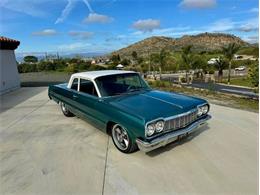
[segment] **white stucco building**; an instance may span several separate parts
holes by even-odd
[[[20,87],[20,81],[18,71],[17,64],[14,51],[19,45],[20,43],[19,41],[4,37],[1,36],[0,39],[0,95],[1,95],[9,91],[15,90],[16,89]]]

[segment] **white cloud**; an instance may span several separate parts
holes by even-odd
[[[55,23],[55,24],[62,23],[68,16],[72,10],[75,6],[77,1],[82,1],[80,0],[66,0],[68,1],[67,4],[63,10],[61,14],[57,19]],[[82,0],[85,4],[87,7],[89,11],[90,12],[94,12],[91,6],[88,1],[89,0]]]
[[[83,31],[70,31],[68,34],[73,37],[79,38],[82,39],[87,39],[91,38],[94,34],[93,32]]]
[[[254,18],[243,22],[243,24],[241,24],[241,25],[238,29],[239,31],[246,32],[257,31],[259,27],[258,18]]]
[[[34,32],[32,32],[32,35],[39,36],[52,36],[57,34],[56,30],[52,29],[43,29],[45,30]]]
[[[52,2],[51,0],[15,0],[17,1],[11,0],[1,0],[0,3],[0,8],[4,8],[10,10],[14,12],[20,13],[28,15],[35,17],[43,17],[47,15],[48,13],[42,10],[41,8],[44,4]]]
[[[207,31],[212,32],[219,32],[230,31],[234,29],[235,27],[235,22],[234,22],[230,19],[220,19],[222,20],[217,20],[217,21],[209,25],[211,26],[207,27]]]
[[[92,45],[90,43],[76,42],[77,43],[67,44],[63,44],[58,46],[58,49],[64,51],[77,51],[86,49]]]
[[[251,13],[258,13],[259,11],[259,9],[257,8],[253,8],[248,11]]]
[[[196,9],[203,9],[212,8],[216,6],[216,0],[182,0],[180,4],[179,5],[184,8],[191,9],[195,8]]]
[[[151,36],[176,36],[181,35],[187,33],[189,33],[193,34],[194,32],[192,30],[190,31],[191,28],[188,26],[181,27],[179,26],[177,27],[172,27],[168,28],[156,29],[150,32],[146,33],[145,33],[146,35]],[[131,34],[137,36],[141,35],[140,36],[144,35],[145,34],[142,31],[137,31]]]
[[[150,32],[156,29],[159,29],[160,27],[160,20],[152,19],[145,19],[143,20],[139,20],[133,23],[132,27],[133,25],[133,29],[134,28],[140,31],[145,32]]]
[[[257,36],[250,36],[242,38],[243,40],[247,42],[252,44],[255,43],[259,43],[259,37]]]
[[[91,13],[82,21],[85,23],[108,23],[113,21],[113,18],[108,16],[95,13]]]
[[[91,6],[92,5],[90,5],[88,0],[83,0],[84,4],[85,3],[88,8],[90,12],[94,12]]]
[[[63,10],[59,18],[57,18],[57,21],[56,19],[55,24],[57,24],[63,22],[68,16],[71,11],[74,7],[75,5],[75,1],[71,0],[68,0],[68,2],[66,6]]]

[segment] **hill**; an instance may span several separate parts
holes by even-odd
[[[235,43],[241,46],[249,46],[250,44],[244,41],[238,37],[230,34],[216,33],[204,33],[196,35],[186,35],[180,38],[173,38],[161,36],[154,36],[143,40],[116,51],[112,52],[112,54],[118,54],[124,57],[130,57],[133,51],[137,52],[139,56],[146,56],[150,53],[158,52],[163,48],[168,50],[179,51],[183,47],[189,45],[193,45],[193,50],[200,51],[209,51],[220,50],[224,46],[228,45],[230,43]]]

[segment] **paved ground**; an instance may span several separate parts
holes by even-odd
[[[1,104],[0,125],[0,194],[22,194],[26,195],[35,194],[53,195],[60,194],[172,194],[258,194],[258,114],[219,106],[212,105],[211,113],[213,117],[209,124],[201,129],[188,140],[178,143],[174,143],[150,153],[146,154],[139,151],[129,155],[123,154],[116,150],[110,138],[84,121],[78,118],[67,118],[62,115],[58,106],[53,102],[48,100],[46,88],[23,88],[2,97]]]

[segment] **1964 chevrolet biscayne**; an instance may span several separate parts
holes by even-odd
[[[93,71],[73,74],[68,84],[62,84],[50,86],[48,93],[49,97],[61,105],[61,109],[64,115],[69,117],[76,115],[86,119],[99,128],[111,135],[115,146],[122,152],[127,153],[133,152],[138,148],[146,152],[150,151],[174,141],[181,137],[185,136],[197,129],[212,117],[208,116],[209,104],[205,100],[193,97],[185,96],[180,94],[161,91],[151,89],[138,73],[130,71],[108,70],[106,71]]]

